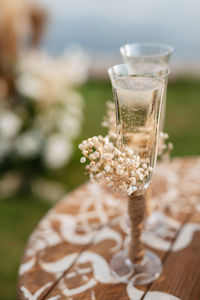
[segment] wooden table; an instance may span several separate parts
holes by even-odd
[[[126,211],[126,199],[110,192],[97,184],[86,183],[69,194],[54,207],[41,221],[29,239],[19,271],[18,294],[18,299],[44,299],[55,300],[59,299],[80,300],[110,300],[114,299],[121,300],[131,299],[136,300],[140,299],[151,300],[173,300],[177,299],[192,300],[200,300],[200,168],[200,158],[188,158],[182,159],[176,158],[170,163],[159,163],[153,182],[153,197],[152,204],[165,213],[169,226],[165,238],[150,232],[144,232],[142,237],[145,245],[159,255],[163,263],[163,272],[159,279],[153,283],[145,286],[135,286],[131,283],[118,283],[110,272],[109,262],[114,253],[122,248],[127,242],[127,235],[128,229],[124,218]]]

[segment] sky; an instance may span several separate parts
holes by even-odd
[[[199,36],[200,22],[200,0],[109,0],[38,0],[44,7],[48,8],[50,16],[50,20],[48,29],[44,44],[51,52],[61,52],[68,45],[72,43],[81,44],[87,51],[105,54],[117,55],[119,47],[124,43],[133,42],[161,42],[170,44],[175,47],[174,58],[178,60],[187,61],[194,60],[200,62],[200,40]]]

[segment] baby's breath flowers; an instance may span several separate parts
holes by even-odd
[[[165,154],[169,155],[171,152],[173,148],[173,144],[171,142],[167,143],[169,142],[165,141],[169,139],[169,135],[167,133],[161,132],[160,132],[159,136],[158,151],[158,155],[160,158],[164,156]]]
[[[153,170],[151,167],[144,163],[141,163],[140,157],[134,153],[134,151],[129,147],[125,145],[119,150],[110,140],[110,136],[103,137],[100,135],[85,140],[79,145],[79,149],[82,151],[83,157],[81,157],[80,162],[83,163],[87,162],[86,169],[90,175],[90,179],[92,182],[97,181],[103,182],[107,184],[107,186],[116,191],[124,192],[130,195],[137,191],[141,184],[142,186],[150,174]]]
[[[107,101],[106,104],[106,114],[103,119],[102,124],[102,126],[108,128],[108,133],[111,137],[116,138],[116,123],[115,108],[115,104],[113,102],[109,101]]]

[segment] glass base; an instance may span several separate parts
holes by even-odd
[[[146,250],[144,259],[141,264],[133,264],[127,256],[127,251],[121,251],[114,255],[111,260],[110,265],[112,273],[120,282],[133,282],[133,284],[138,285],[148,284],[148,283],[152,282],[157,279],[160,275],[162,271],[162,265],[161,261],[159,257],[149,250]]]
[[[156,211],[155,212],[154,211],[150,217],[149,216],[145,223],[145,227],[144,229],[145,231],[149,231],[155,233],[155,235],[162,236],[160,237],[165,237],[167,232],[168,232],[169,228],[169,224],[168,224],[165,216],[162,212]]]

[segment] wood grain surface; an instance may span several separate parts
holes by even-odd
[[[44,299],[55,300],[59,299],[80,300],[122,300],[130,299],[137,300],[141,299],[150,300],[200,300],[200,179],[200,158],[177,158],[169,163],[158,163],[152,186],[152,196],[151,203],[152,207],[162,213],[161,218],[166,218],[167,224],[164,237],[148,228],[143,232],[142,239],[145,246],[155,252],[163,261],[163,272],[158,280],[151,284],[144,286],[134,286],[133,282],[122,283],[116,280],[110,271],[109,262],[114,254],[128,245],[129,230],[126,217],[127,203],[126,197],[112,193],[104,187],[97,184],[86,183],[69,194],[54,207],[40,222],[35,230],[31,235],[27,244],[19,271],[18,286],[18,299],[24,299],[39,300]]]

